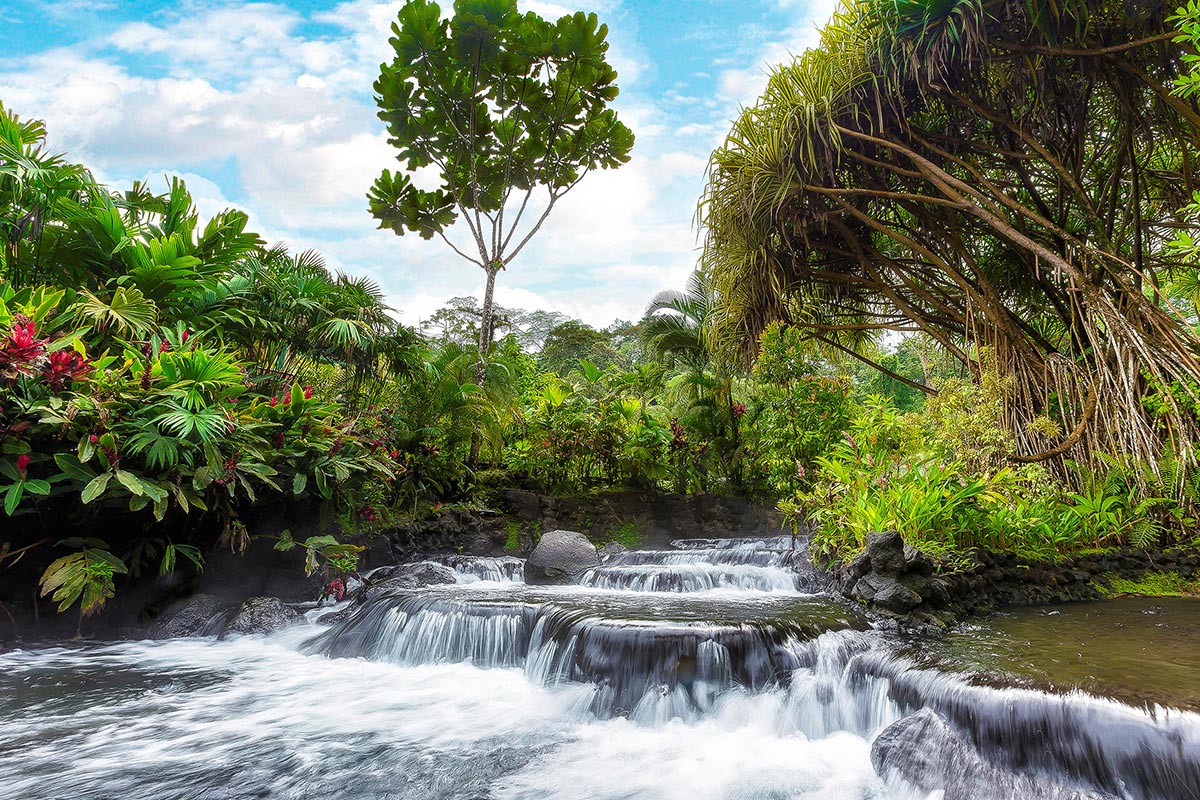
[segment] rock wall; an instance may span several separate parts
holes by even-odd
[[[930,558],[904,543],[898,531],[869,533],[864,551],[845,565],[829,571],[834,585],[846,598],[885,615],[940,626],[977,614],[984,614],[1006,606],[1027,606],[1102,599],[1107,596],[1106,584],[1112,577],[1136,581],[1151,572],[1176,572],[1189,581],[1200,579],[1200,549],[1191,546],[1162,551],[1146,551],[1129,548],[1073,556],[1050,562],[1029,561],[1013,555],[978,551],[973,554],[973,565],[963,569],[939,570]]]
[[[782,532],[783,518],[774,508],[741,498],[710,495],[675,495],[641,491],[616,491],[584,497],[554,497],[521,490],[502,491],[495,510],[444,509],[425,519],[408,522],[383,531],[368,542],[367,565],[391,564],[435,554],[462,553],[477,555],[503,555],[511,527],[516,526],[518,548],[509,554],[528,555],[543,532],[562,529],[582,532],[595,544],[605,544],[621,526],[632,525],[640,537],[638,547],[664,547],[671,539],[696,537],[777,536]]]

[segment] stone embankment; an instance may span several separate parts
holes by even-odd
[[[942,626],[973,615],[989,613],[1003,607],[1038,605],[1101,599],[1110,595],[1109,583],[1114,580],[1136,581],[1154,573],[1175,573],[1190,581],[1200,579],[1200,549],[1180,548],[1163,551],[1121,549],[1071,556],[1055,561],[1029,561],[1013,555],[976,551],[969,566],[940,570],[932,558],[904,543],[898,531],[868,533],[865,550],[845,565],[832,568],[829,573],[835,587],[846,598],[887,616]]]

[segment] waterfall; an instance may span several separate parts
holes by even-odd
[[[874,628],[857,613],[824,595],[789,536],[760,540],[677,539],[670,549],[617,553],[567,586],[527,586],[520,559],[448,555],[434,559],[458,581],[349,599],[337,624],[304,624],[268,637],[182,639],[164,642],[81,643],[0,653],[0,771],[0,800],[122,797],[134,800],[339,796],[359,798],[541,800],[566,796],[598,800],[661,800],[854,797],[871,800],[1189,800],[1200,798],[1200,715],[1169,708],[1137,708],[1075,691],[1056,694],[949,671],[924,650],[918,663],[903,635]]]

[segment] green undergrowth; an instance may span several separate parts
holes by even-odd
[[[610,543],[617,543],[629,549],[634,549],[641,545],[644,539],[644,535],[633,522],[624,522],[608,534],[595,537],[596,543],[600,546]]]
[[[520,545],[519,541],[520,527],[519,523],[513,520],[509,520],[506,524],[506,539],[504,549],[507,552],[515,552],[519,550]]]
[[[1100,588],[1110,596],[1132,595],[1153,597],[1200,596],[1200,581],[1187,579],[1177,572],[1152,572],[1146,574],[1137,580],[1132,580],[1115,577],[1109,577],[1100,581]]]

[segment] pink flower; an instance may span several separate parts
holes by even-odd
[[[161,343],[159,349],[159,355],[167,352],[171,349],[168,341],[164,339]]]
[[[181,343],[186,344],[188,340],[190,335],[189,331],[185,329],[181,335]]]
[[[341,601],[345,595],[345,586],[343,581],[339,578],[335,578],[328,583],[323,592],[323,597],[332,597],[337,601]]]
[[[28,454],[20,454],[17,458],[16,463],[16,467],[21,480],[25,480],[27,473],[27,468],[30,462],[30,458]]]

